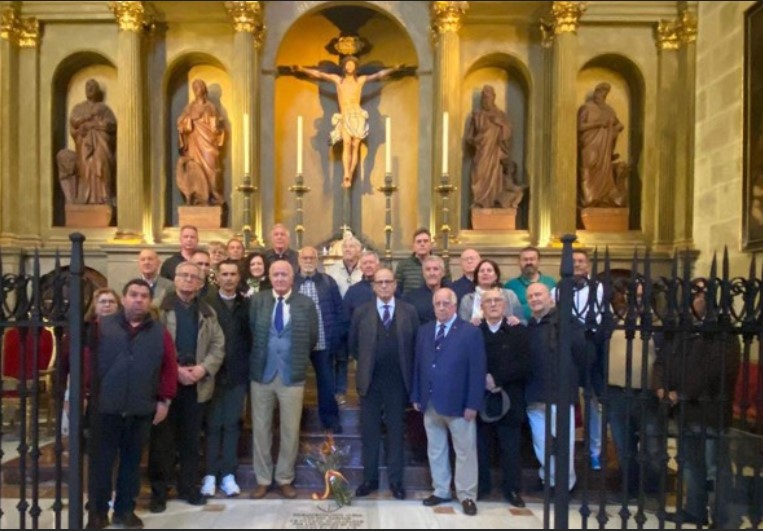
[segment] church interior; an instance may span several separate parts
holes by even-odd
[[[391,267],[410,256],[417,229],[427,228],[453,279],[461,277],[460,254],[470,248],[500,264],[504,281],[519,275],[519,251],[529,245],[540,249],[543,274],[559,277],[563,235],[576,235],[575,247],[610,255],[613,268],[628,271],[635,253],[651,253],[656,275],[669,273],[675,255],[691,256],[693,277],[707,275],[714,256],[727,250],[729,276],[745,276],[763,241],[763,5],[753,1],[313,1],[95,1],[91,2],[2,0],[0,4],[0,275],[29,271],[37,252],[42,275],[70,262],[72,232],[84,235],[84,260],[91,286],[121,288],[138,274],[137,254],[148,247],[165,259],[178,251],[181,226],[197,226],[200,245],[239,237],[249,250],[270,245],[271,227],[282,223],[290,232],[289,247],[315,246],[324,269],[340,260],[347,230]],[[380,514],[376,525],[405,525]],[[421,526],[451,525],[422,520]]]

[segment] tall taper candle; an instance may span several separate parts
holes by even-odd
[[[443,130],[442,153],[442,173],[447,175],[448,171],[448,119],[449,115],[446,110],[443,114]]]
[[[385,173],[391,173],[391,118],[387,115],[385,122]]]
[[[243,119],[243,139],[244,161],[244,174],[249,174],[250,170],[250,131],[249,114],[245,112]]]
[[[303,164],[302,152],[303,146],[302,142],[303,130],[303,118],[299,114],[297,124],[297,174],[302,174]]]

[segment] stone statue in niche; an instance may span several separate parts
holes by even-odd
[[[117,122],[114,113],[103,101],[103,95],[97,80],[89,79],[86,83],[86,100],[74,106],[69,119],[70,133],[75,143],[76,151],[65,149],[59,151],[56,156],[59,178],[67,205],[76,204],[90,204],[103,205],[112,203],[116,162],[115,158]]]
[[[578,111],[579,181],[580,190],[579,203],[582,208],[597,207],[627,207],[627,195],[625,186],[629,169],[627,163],[618,160],[620,156],[615,151],[617,137],[624,127],[617,117],[613,108],[606,103],[606,98],[611,88],[609,83],[604,82],[596,85],[592,98],[582,105]]]
[[[350,55],[344,57],[340,63],[342,75],[327,73],[317,69],[298,66],[292,66],[292,72],[304,74],[317,80],[334,82],[337,89],[339,112],[333,115],[332,120],[333,129],[330,133],[329,142],[332,146],[339,142],[343,142],[343,150],[342,159],[344,172],[342,186],[348,189],[352,184],[352,180],[360,158],[360,143],[368,136],[369,128],[367,121],[368,113],[361,106],[362,91],[365,83],[382,80],[403,69],[403,65],[383,69],[371,75],[358,75],[359,61],[357,57]]]
[[[496,104],[496,92],[492,85],[484,85],[481,94],[480,107],[471,114],[464,139],[467,149],[472,153],[471,168],[472,211],[471,209],[472,227],[477,230],[515,230],[517,208],[523,199],[526,187],[517,183],[517,164],[511,158],[512,142],[512,127],[507,115]]]
[[[219,187],[221,171],[221,148],[225,139],[223,120],[214,104],[208,99],[207,86],[203,80],[197,79],[192,82],[194,100],[185,107],[177,121],[177,127],[179,142],[179,158],[176,165],[176,178],[178,187],[187,205],[196,206],[222,205],[225,201]]]

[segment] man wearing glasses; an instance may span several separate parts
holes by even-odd
[[[184,262],[177,266],[174,276],[175,291],[167,293],[160,306],[160,320],[167,328],[175,343],[178,365],[178,389],[176,397],[170,407],[167,420],[153,427],[151,435],[149,459],[149,476],[152,492],[150,511],[156,513],[163,512],[166,508],[168,486],[172,481],[177,448],[180,466],[177,481],[178,496],[192,505],[202,505],[206,503],[197,484],[200,437],[205,405],[213,396],[215,377],[224,359],[224,337],[215,312],[209,304],[198,296],[204,281],[202,270],[194,263]]]
[[[364,469],[363,482],[356,490],[356,497],[366,496],[379,488],[379,449],[381,441],[382,418],[386,427],[387,447],[387,464],[390,490],[396,499],[405,499],[406,495],[403,485],[405,410],[411,388],[413,370],[415,339],[418,326],[418,318],[414,308],[402,300],[395,298],[396,282],[390,269],[382,268],[375,273],[373,282],[374,300],[359,307],[353,314],[348,341],[348,351],[358,362],[356,375],[357,389],[360,396],[362,451]]]
[[[428,455],[434,490],[433,494],[422,501],[425,506],[434,506],[451,500],[451,470],[448,447],[448,434],[450,434],[456,456],[455,479],[456,493],[465,514],[470,516],[477,515],[478,472],[476,417],[482,405],[486,378],[486,357],[482,333],[473,325],[459,318],[456,313],[457,296],[450,288],[440,288],[434,293],[433,302],[436,319],[427,323],[419,328],[416,343],[416,355],[411,400],[416,410],[424,412],[424,421],[428,442]]]

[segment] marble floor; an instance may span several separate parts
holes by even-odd
[[[146,528],[159,529],[328,529],[543,529],[543,506],[537,503],[530,503],[526,509],[513,509],[503,502],[478,502],[478,516],[471,517],[463,514],[460,505],[454,502],[433,508],[424,507],[419,500],[398,501],[365,499],[354,501],[352,505],[330,512],[331,506],[328,502],[316,502],[305,499],[290,500],[272,499],[255,500],[253,499],[212,499],[205,507],[194,507],[183,502],[169,501],[166,512],[156,515],[141,508],[136,512],[144,521]],[[0,523],[2,529],[19,528],[18,510],[13,500],[2,499],[3,514]],[[39,528],[53,528],[52,500],[40,500],[41,513]],[[610,519],[606,528],[622,528],[617,514],[619,507],[614,506],[607,512]],[[571,529],[582,528],[578,507],[572,507],[568,523]],[[657,529],[659,524],[653,513],[646,513],[647,519],[644,528]],[[589,519],[588,528],[598,528],[598,523]],[[631,518],[629,529],[637,527]],[[32,527],[28,517],[26,527]],[[672,524],[666,524],[666,528],[673,528]],[[66,525],[65,514],[62,525]]]

